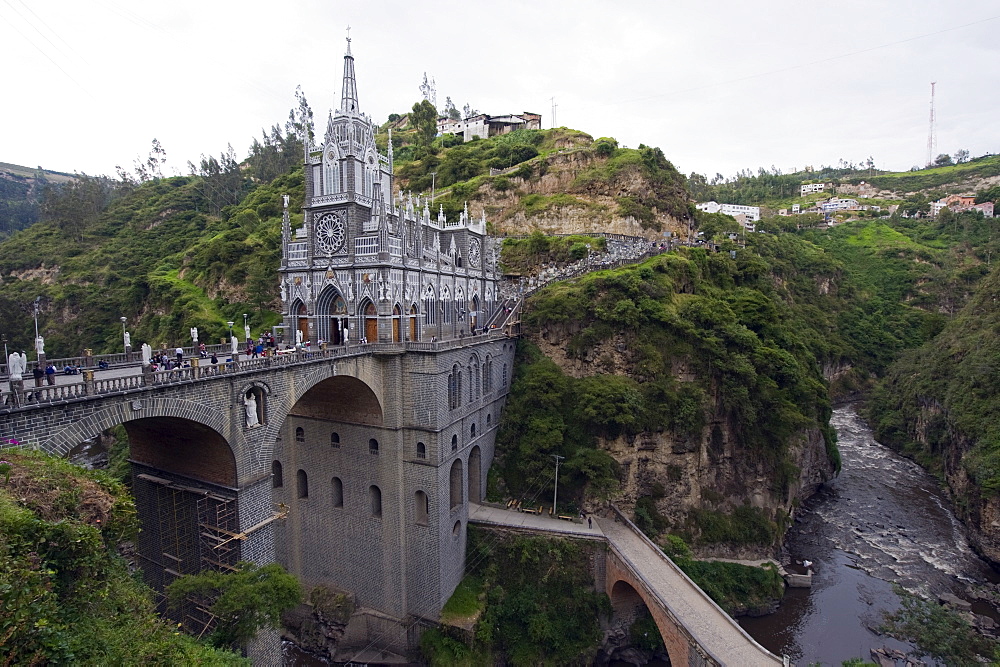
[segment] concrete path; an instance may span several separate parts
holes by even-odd
[[[496,507],[470,503],[469,520],[475,523],[500,526],[561,534],[569,536],[605,540],[605,535],[600,531],[599,523],[595,518],[592,529],[588,527],[587,523],[578,519],[571,521],[551,517],[545,514],[539,515]]]

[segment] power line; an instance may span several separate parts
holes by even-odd
[[[883,49],[918,40],[927,38],[1000,19],[998,15],[956,26],[935,31],[855,51],[776,69],[766,71],[735,78],[683,89],[625,100],[621,100],[619,104],[629,104],[636,102],[667,97],[684,95],[688,93],[731,84],[782,73],[801,69]]]

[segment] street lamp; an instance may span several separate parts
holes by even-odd
[[[230,340],[232,339],[233,335],[233,329],[234,321],[227,321],[227,323],[229,330],[229,336]]]
[[[38,347],[38,341],[39,335],[38,322],[39,304],[41,297],[39,296],[34,300],[33,307],[34,321],[35,335],[34,342],[37,353]]]
[[[432,179],[432,185],[431,206],[432,206],[434,202],[434,197],[436,181],[436,171],[432,172],[431,171]]]
[[[128,353],[128,342],[127,338],[126,325],[127,319],[125,316],[121,316],[120,319],[123,329],[123,347],[126,354]]]

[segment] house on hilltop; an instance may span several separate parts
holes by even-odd
[[[438,134],[454,134],[461,135],[464,141],[469,141],[475,136],[483,139],[508,133],[518,129],[541,129],[541,114],[525,112],[521,114],[511,114],[500,116],[492,116],[485,114],[478,114],[464,119],[456,120],[446,117],[439,117],[437,123]]]
[[[956,213],[969,210],[977,210],[982,212],[986,218],[990,218],[994,217],[994,206],[993,202],[985,202],[981,204],[975,204],[975,196],[965,195],[950,195],[931,203],[929,213],[930,217],[936,217],[942,209],[947,208]]]
[[[696,204],[696,209],[709,213],[720,213],[732,216],[742,215],[752,222],[759,222],[760,218],[760,207],[731,204],[720,204],[714,201],[707,202]]]

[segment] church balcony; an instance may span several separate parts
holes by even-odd
[[[373,203],[372,197],[350,192],[341,192],[332,194],[316,196],[311,198],[311,206],[316,206],[352,202],[365,206],[371,207]]]

